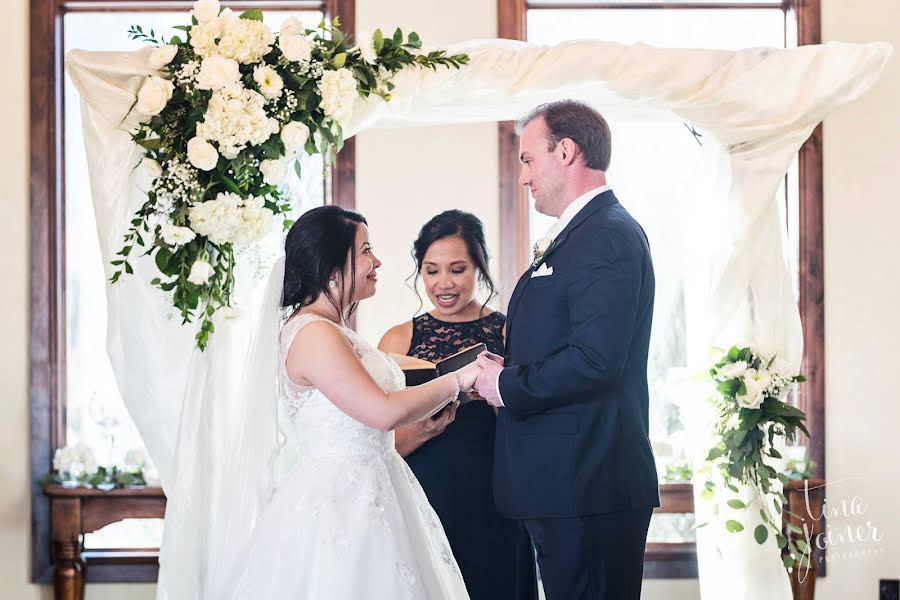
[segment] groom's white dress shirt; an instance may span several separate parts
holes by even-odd
[[[570,204],[566,207],[558,219],[550,228],[544,238],[550,243],[563,231],[580,211],[594,198],[600,194],[611,189],[607,184],[593,189],[578,197]],[[500,406],[505,406],[500,392],[499,381],[502,370],[498,372],[495,383],[495,387],[499,401]]]

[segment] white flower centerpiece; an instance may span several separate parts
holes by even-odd
[[[123,468],[115,465],[108,467],[99,465],[92,448],[85,444],[79,443],[59,448],[55,451],[52,464],[52,471],[39,481],[41,485],[57,484],[70,488],[82,487],[109,490],[119,487],[142,487],[146,484],[144,470],[150,463],[143,449],[132,449],[126,454]]]
[[[87,479],[94,475],[98,470],[98,464],[94,452],[88,445],[80,444],[70,445],[57,449],[54,454],[53,463],[54,482],[67,487],[78,487]]]
[[[233,303],[235,249],[256,242],[271,231],[276,217],[291,209],[281,187],[291,167],[300,175],[300,157],[302,153],[333,155],[343,146],[343,126],[351,116],[356,98],[376,95],[389,102],[395,74],[406,68],[460,67],[468,62],[466,54],[450,55],[442,50],[421,53],[421,40],[414,32],[406,36],[398,28],[390,38],[378,31],[361,37],[356,46],[340,31],[338,18],[309,30],[293,17],[286,20],[276,36],[264,22],[261,10],[253,9],[239,15],[220,7],[218,0],[200,0],[193,5],[191,25],[176,27],[185,33],[165,41],[132,25],[129,36],[153,44],[148,63],[157,72],[148,76],[140,88],[133,108],[141,120],[131,139],[143,148],[142,167],[152,181],[146,201],[133,217],[114,265],[111,283],[133,272],[132,253],[137,244],[153,256],[160,275],[151,282],[169,294],[184,323],[200,320],[195,343],[204,350],[214,329],[213,314]]]
[[[710,399],[717,411],[715,433],[719,441],[707,456],[707,462],[720,473],[720,482],[707,481],[700,496],[711,501],[726,489],[737,495],[741,491],[737,484],[749,487],[756,495],[750,503],[737,496],[726,501],[727,506],[738,511],[756,507],[763,522],[752,531],[758,544],[764,544],[772,532],[776,537],[778,546],[782,550],[785,567],[789,569],[797,562],[809,561],[809,548],[804,540],[793,535],[803,532],[790,530],[785,535],[782,530],[782,513],[787,498],[776,483],[787,484],[789,478],[774,467],[772,461],[783,459],[776,447],[776,438],[794,442],[798,430],[810,435],[804,424],[805,414],[787,402],[788,394],[795,383],[805,381],[804,376],[790,373],[786,364],[775,355],[767,355],[751,347],[733,347],[708,371],[718,392]],[[734,518],[725,521],[726,530],[739,534],[745,529],[743,524]],[[720,506],[714,505],[713,512],[718,517]]]

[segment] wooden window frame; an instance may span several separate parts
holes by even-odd
[[[38,482],[51,468],[53,451],[66,443],[65,384],[66,379],[65,256],[63,82],[63,16],[68,12],[188,11],[193,3],[185,0],[30,0],[29,90],[30,94],[30,327],[29,361],[31,512],[31,581],[37,583],[51,583],[53,579],[50,502]],[[88,582],[156,582],[158,570],[157,551],[140,549],[132,551],[93,551],[86,553]],[[235,10],[258,8],[265,10],[322,10],[328,19],[340,14],[344,33],[355,34],[355,0],[227,1],[222,4]],[[355,208],[355,139],[347,140],[332,169],[332,175],[326,189],[326,201],[349,208]],[[117,511],[126,514],[131,510],[125,498]]]
[[[816,464],[813,477],[825,479],[825,347],[823,193],[822,126],[818,125],[799,151],[798,163],[799,207],[799,307],[804,339],[804,352],[801,370],[808,380],[799,387],[798,406],[806,412],[811,437],[807,440],[809,456]],[[785,13],[785,36],[800,45],[821,44],[821,23],[820,0],[798,0],[730,2],[676,2],[654,3],[629,1],[605,2],[550,0],[497,0],[498,38],[526,40],[526,16],[529,9],[691,9],[781,8]],[[518,185],[518,142],[513,122],[500,122],[498,126],[500,253],[502,301],[505,306],[518,277],[528,263],[528,205],[524,189]],[[645,566],[645,578],[697,578],[696,547],[692,544],[648,544]],[[665,507],[686,506],[684,484],[660,484],[663,512],[676,512]],[[825,576],[824,563],[817,574]]]

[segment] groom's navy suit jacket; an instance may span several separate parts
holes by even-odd
[[[532,279],[533,266],[519,280],[508,307],[505,365],[498,381],[504,407],[499,413],[495,451],[494,497],[502,515],[520,519],[582,516],[659,506],[657,475],[648,435],[648,398],[647,365],[655,282],[649,246],[642,228],[618,202],[612,191],[603,192],[589,202],[555,239],[543,258],[554,274]]]

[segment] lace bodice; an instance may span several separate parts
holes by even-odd
[[[366,370],[376,383],[386,392],[398,391],[405,387],[405,380],[401,369],[385,354],[375,348],[354,331],[313,314],[302,313],[290,319],[283,327],[280,336],[279,356],[281,360],[280,379],[281,398],[289,418],[298,434],[300,455],[333,456],[337,453],[347,457],[371,454],[373,450],[394,450],[394,432],[384,432],[368,426],[349,416],[332,403],[317,388],[297,385],[289,379],[284,362],[298,332],[311,322],[319,320],[328,322],[346,336]],[[340,376],[340,367],[335,367],[335,376]]]

